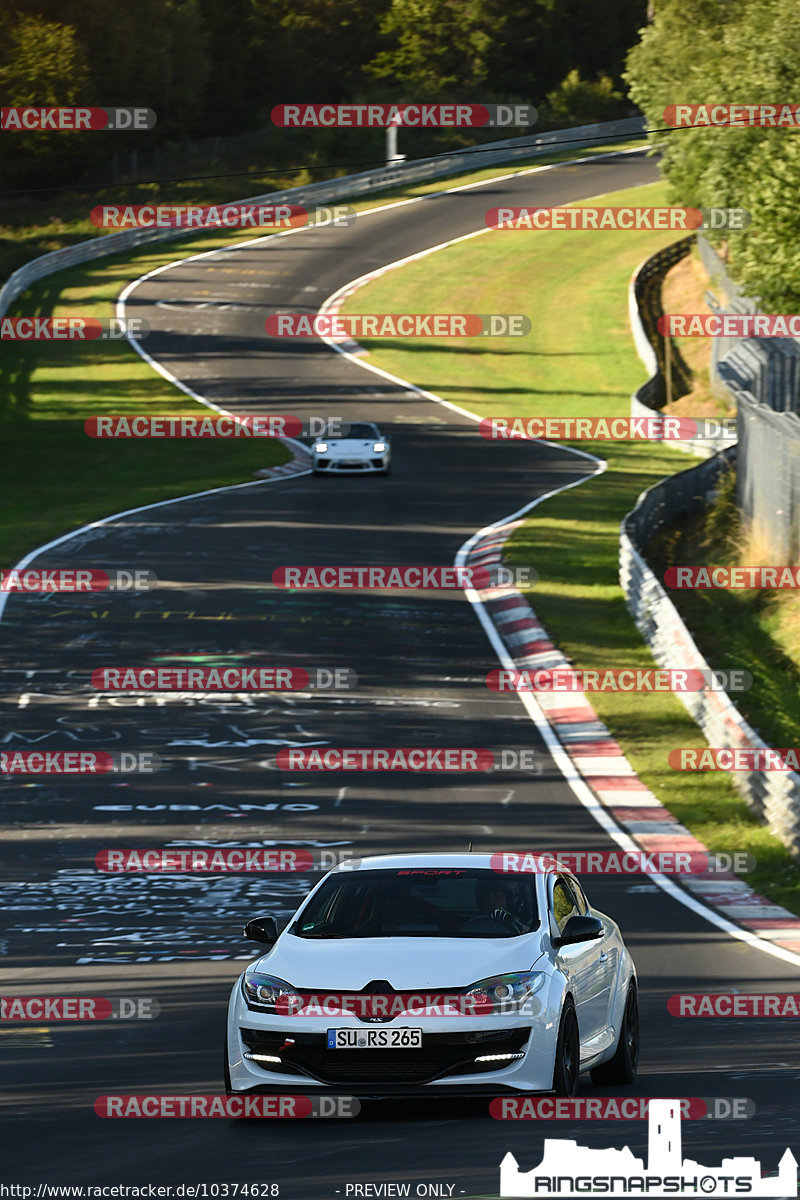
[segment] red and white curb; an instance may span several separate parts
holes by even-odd
[[[693,836],[640,780],[628,759],[583,692],[541,692],[535,697],[564,752],[603,808],[643,851],[648,853],[685,852],[700,855],[709,853],[705,845]],[[761,895],[728,871],[673,877],[698,900],[757,937],[792,953],[800,953],[800,918]],[[575,667],[552,641],[523,594],[507,587],[475,590],[517,670],[568,669]],[[468,550],[465,562],[471,567],[501,565],[503,544],[522,521],[514,521],[491,529]]]
[[[292,441],[293,457],[288,463],[269,468],[264,468],[254,471],[254,475],[260,478],[273,480],[307,473],[311,468],[313,456],[305,447],[298,443]]]

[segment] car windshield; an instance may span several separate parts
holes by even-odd
[[[368,423],[356,423],[350,423],[345,436],[352,439],[375,439],[379,436],[377,427]]]
[[[325,881],[290,929],[298,937],[322,939],[376,937],[509,938],[532,932],[539,925],[534,876],[502,876],[489,869],[409,868],[338,873]]]

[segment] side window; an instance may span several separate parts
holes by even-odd
[[[575,878],[570,877],[567,881],[571,891],[575,899],[580,915],[587,915],[590,911],[588,902],[581,886]]]
[[[554,883],[553,892],[553,913],[558,929],[562,933],[566,923],[571,916],[578,914],[578,909],[571,892],[563,879],[559,877]]]

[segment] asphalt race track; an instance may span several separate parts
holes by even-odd
[[[314,312],[333,291],[367,271],[480,228],[486,208],[507,203],[553,205],[656,180],[653,160],[627,155],[500,181],[363,216],[350,228],[309,230],[181,263],[135,286],[127,310],[153,326],[146,351],[183,383],[223,409],[373,419],[393,438],[393,475],[262,482],[131,514],[43,554],[36,564],[149,567],[162,586],[142,595],[10,597],[0,623],[3,748],[145,750],[161,755],[165,768],[155,776],[3,785],[9,858],[2,885],[2,982],[16,991],[157,998],[158,1020],[3,1027],[6,1182],[112,1184],[273,1181],[288,1200],[343,1196],[348,1182],[453,1184],[453,1196],[497,1195],[500,1159],[511,1149],[525,1170],[539,1161],[543,1135],[645,1152],[647,1123],[498,1122],[490,1119],[486,1100],[367,1103],[355,1121],[112,1120],[95,1116],[93,1102],[104,1093],[219,1093],[226,994],[254,947],[240,936],[248,916],[290,913],[315,876],[98,875],[93,858],[101,848],[220,844],[302,846],[357,854],[430,849],[608,848],[608,839],[561,778],[518,699],[488,692],[483,679],[497,662],[473,610],[460,593],[290,593],[269,587],[273,569],[289,564],[451,564],[460,546],[476,530],[590,471],[587,461],[554,447],[482,441],[471,421],[375,375],[317,342],[289,344],[264,337],[264,318],[276,309]],[[785,1148],[799,1142],[800,1054],[792,1021],[677,1020],[666,1013],[667,996],[680,991],[793,991],[797,969],[723,934],[643,877],[586,878],[590,900],[620,922],[640,972],[643,1042],[636,1096],[750,1097],[758,1110],[750,1120],[683,1123],[685,1153],[711,1166],[728,1154],[753,1154],[772,1172]],[[358,690],[273,697],[111,696],[90,688],[90,670],[107,665],[145,666],[189,656],[226,663],[355,668]],[[535,768],[484,775],[322,774],[296,777],[275,767],[280,747],[316,745],[536,748]],[[600,1094],[586,1079],[580,1095]]]

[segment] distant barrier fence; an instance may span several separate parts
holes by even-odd
[[[627,608],[659,666],[665,668],[711,670],[710,666],[701,653],[662,584],[646,562],[643,550],[656,531],[709,506],[725,474],[738,460],[737,483],[749,494],[761,485],[761,474],[756,482],[741,465],[743,448],[751,451],[746,460],[753,463],[753,444],[767,423],[794,421],[800,432],[800,418],[793,414],[773,412],[742,393],[736,396],[740,403],[737,423],[739,442],[686,470],[662,480],[639,496],[635,508],[624,517],[620,531],[620,581]],[[800,773],[777,771],[731,771],[732,781],[750,808],[793,854],[800,854]],[[713,747],[769,749],[768,745],[745,720],[725,691],[675,693]],[[655,351],[647,340],[637,307],[632,319],[636,346],[651,377],[633,397],[645,413],[652,409],[639,398],[649,383],[649,395],[658,396],[659,385],[652,379],[661,373]],[[785,453],[791,456],[792,480],[800,484],[800,459],[791,447],[800,441],[789,443]],[[636,300],[635,277],[629,294]]]
[[[737,433],[739,445],[737,460],[737,505],[747,520],[753,540],[775,563],[796,563],[800,554],[800,369],[800,342],[795,338],[763,337],[746,339],[712,338],[712,377],[723,385],[737,404]],[[703,237],[699,241],[702,260],[713,285],[721,292],[725,311],[756,313],[757,301],[743,295],[740,287],[731,279],[723,262]]]
[[[554,147],[558,149],[588,149],[604,138],[634,137],[644,132],[646,122],[642,116],[509,139],[430,158],[412,161],[232,202],[251,205],[294,204],[308,208],[412,183],[435,179],[520,158],[533,158],[553,152]],[[98,237],[37,257],[14,272],[0,289],[0,317],[6,314],[11,303],[37,281],[60,270],[152,243],[187,237],[187,229],[165,228],[138,228]]]
[[[730,391],[737,401],[737,430],[739,449],[737,471],[737,506],[746,516],[753,543],[776,564],[794,564],[800,561],[800,416],[797,412],[777,411],[758,401],[748,392],[731,387]]]

